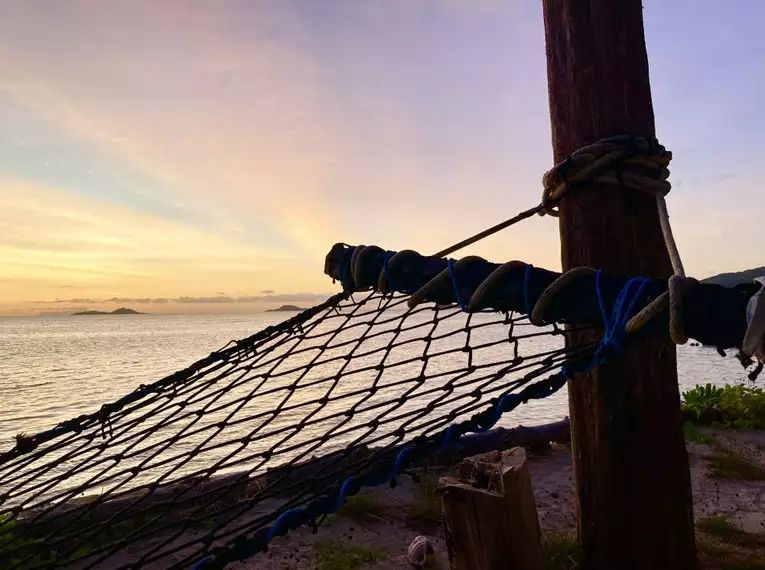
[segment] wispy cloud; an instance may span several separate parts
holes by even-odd
[[[326,299],[331,293],[318,294],[312,293],[303,293],[299,294],[275,294],[232,297],[224,295],[219,295],[207,297],[196,297],[184,296],[173,298],[136,298],[116,297],[100,299],[96,298],[83,298],[61,299],[42,301],[31,301],[35,304],[78,304],[82,305],[89,304],[165,304],[169,303],[192,304],[248,303],[270,304],[284,302],[314,302]]]
[[[239,300],[324,290],[323,257],[333,242],[375,243],[391,249],[413,248],[429,254],[516,213],[539,200],[541,173],[551,166],[543,24],[539,4],[496,0],[396,2],[309,1],[201,2],[137,0],[130,2],[24,0],[6,3],[0,25],[0,294],[4,313],[31,299],[54,299],[66,288],[66,297],[88,299],[151,299],[158,309],[245,308],[260,302]],[[740,61],[739,53],[763,53],[765,38],[755,28],[765,15],[765,3],[743,0],[748,9],[727,11],[685,0],[669,6],[646,0],[646,24],[660,137],[676,154],[672,167],[676,189],[669,198],[676,233],[688,271],[701,275],[762,264],[758,249],[740,245],[758,243],[765,194],[759,192],[758,145],[765,133],[760,104],[765,94],[765,60]],[[518,258],[554,269],[559,267],[558,228],[552,219],[534,219],[465,251],[499,261]],[[692,5],[695,17],[692,26],[685,15]]]

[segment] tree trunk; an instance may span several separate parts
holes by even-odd
[[[583,569],[654,570],[689,570],[697,567],[688,458],[681,429],[675,348],[666,334],[628,347],[619,357],[589,374],[577,376],[569,385],[572,445],[579,515],[578,529]],[[616,134],[654,136],[655,130],[640,0],[543,0],[554,157],[556,164],[582,146]],[[661,234],[655,199],[641,192],[616,186],[590,184],[561,202],[560,226],[563,270],[586,265],[617,275],[665,278],[672,272]],[[569,335],[573,343],[593,338],[593,333]]]

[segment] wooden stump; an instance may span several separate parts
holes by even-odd
[[[458,478],[444,477],[439,480],[439,491],[443,494],[444,522],[451,570],[543,570],[544,563],[540,529],[524,448],[515,448],[507,451],[490,453],[466,459],[458,466]]]

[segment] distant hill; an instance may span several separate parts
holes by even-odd
[[[268,312],[297,312],[305,310],[303,308],[292,305],[283,305],[278,308],[265,311]]]
[[[732,287],[744,283],[751,283],[755,278],[765,276],[765,267],[761,267],[738,272],[726,273],[719,274],[702,280],[700,281],[704,283],[710,283],[722,285],[728,287]]]
[[[80,316],[103,315],[130,315],[145,314],[128,308],[119,308],[115,310],[110,312],[90,310],[92,311],[85,311],[74,313],[73,316]]]

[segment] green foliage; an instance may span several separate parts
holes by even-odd
[[[719,387],[707,384],[697,386],[691,390],[684,392],[682,396],[682,410],[684,417],[699,425],[719,425],[723,427],[743,427],[757,429],[765,429],[765,392],[762,388],[749,385],[738,384]]]
[[[353,544],[336,541],[322,541],[316,543],[314,547],[315,555],[315,560],[313,568],[316,570],[358,570],[367,565],[372,564],[380,560],[383,556],[384,552],[378,549],[369,548],[362,545]]]
[[[685,422],[683,425],[683,429],[684,435],[687,440],[695,442],[701,444],[711,445],[715,441],[713,437],[708,435],[702,434],[699,430],[696,425],[690,422]]]
[[[57,555],[55,551],[45,547],[44,541],[25,539],[18,536],[19,522],[8,517],[0,516],[0,560],[8,561],[10,565],[34,566],[42,564],[56,562]],[[27,563],[22,565],[23,560]]]
[[[545,570],[574,570],[578,568],[579,550],[576,538],[568,534],[559,534],[550,537],[545,541],[544,546]]]

